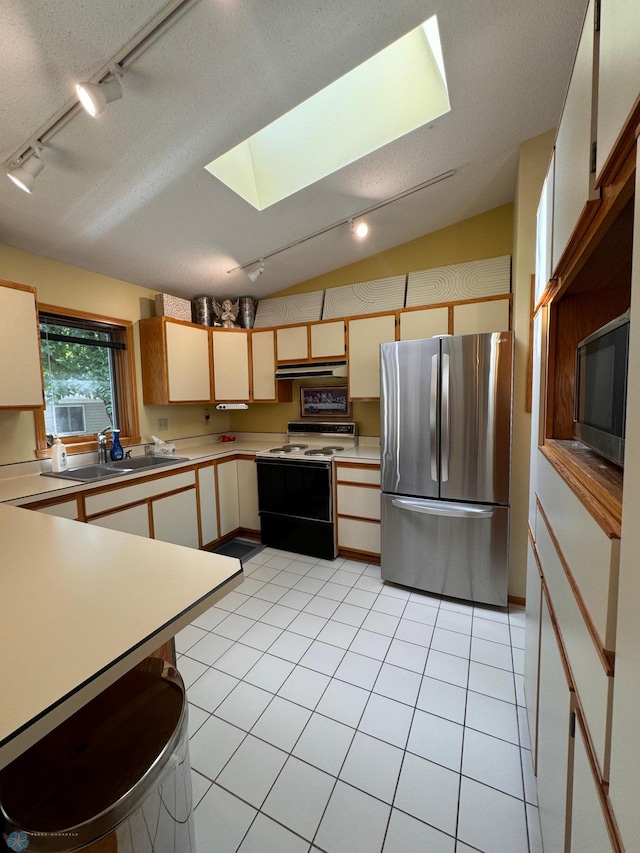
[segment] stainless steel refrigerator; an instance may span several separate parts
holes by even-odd
[[[381,568],[384,579],[434,593],[501,606],[507,603],[513,362],[513,333],[506,332],[448,337],[381,344],[381,461],[382,465]]]

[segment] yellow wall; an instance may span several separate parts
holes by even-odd
[[[37,287],[38,299],[42,303],[110,316],[119,319],[134,321],[153,315],[154,291],[9,247],[0,245],[0,279]],[[228,429],[228,416],[210,408],[211,418],[208,424],[204,421],[204,407],[189,406],[143,407],[141,393],[141,372],[138,327],[136,322],[135,331],[135,354],[140,428],[143,441],[150,441],[151,434],[158,434],[157,418],[168,418],[168,430],[159,436],[175,438],[218,432]],[[35,434],[33,413],[0,411],[0,463],[23,461],[35,458]]]
[[[278,296],[324,289],[352,283],[406,273],[410,271],[511,254],[513,245],[513,206],[508,204],[411,241],[358,262],[304,282],[273,295]],[[294,383],[294,401],[290,404],[255,405],[245,411],[231,412],[230,428],[237,431],[286,431],[286,423],[299,417],[299,388],[301,384],[314,384],[306,381]],[[360,435],[379,435],[379,404],[375,402],[354,403],[353,414]]]

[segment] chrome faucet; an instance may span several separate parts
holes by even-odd
[[[107,449],[107,438],[106,431],[111,428],[108,426],[102,430],[97,434],[98,448],[98,464],[105,464],[108,462]]]

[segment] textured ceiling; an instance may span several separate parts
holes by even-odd
[[[80,112],[48,142],[42,155],[46,165],[29,197],[5,178],[0,184],[0,242],[157,290],[191,298],[198,294],[260,297],[508,202],[514,198],[518,145],[557,125],[586,5],[586,0],[326,0],[320,3],[273,0],[199,0],[135,61],[123,80],[124,96],[95,120]],[[451,112],[260,213],[205,171],[203,166],[427,19],[437,13],[452,108]],[[166,5],[163,0],[3,0],[0,9],[4,71],[0,83],[0,161],[5,161],[72,97],[74,82],[90,78]],[[357,243],[345,225],[268,259],[265,272],[253,285],[241,270],[230,275],[227,270],[257,258],[453,168],[456,175],[369,215],[370,238]]]

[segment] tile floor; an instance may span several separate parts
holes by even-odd
[[[195,823],[199,853],[306,853],[311,850],[336,853],[541,853],[539,820],[522,691],[524,616],[522,608],[503,610],[444,599],[382,582],[379,567],[341,559],[327,561],[266,548],[245,565],[245,581],[176,637],[178,665],[188,689]]]

